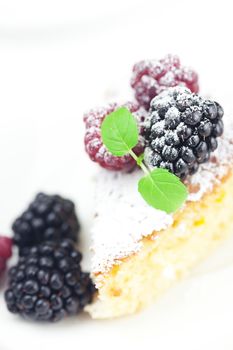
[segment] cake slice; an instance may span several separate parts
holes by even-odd
[[[98,173],[96,183],[95,216],[92,233],[93,241],[92,276],[98,290],[97,300],[86,308],[93,318],[111,318],[134,313],[153,301],[176,281],[188,274],[197,263],[208,256],[213,250],[233,232],[233,128],[226,126],[227,132],[219,140],[219,145],[207,163],[201,165],[197,173],[186,180],[189,190],[189,197],[187,202],[179,211],[172,215],[148,206],[139,195],[137,191],[137,182],[141,175],[141,171],[137,171],[131,174],[113,173],[103,170]]]
[[[92,231],[93,243],[92,276],[98,291],[97,300],[91,305],[87,306],[87,311],[95,318],[112,318],[133,313],[145,306],[160,295],[177,280],[189,273],[196,264],[210,254],[220,242],[226,239],[233,231],[233,130],[226,117],[224,134],[223,109],[219,103],[206,99],[184,87],[177,86],[165,90],[152,99],[148,113],[144,114],[142,109],[126,105],[122,108],[113,107],[90,112],[85,118],[87,130],[85,139],[86,149],[91,158],[107,170],[98,173],[96,183],[95,217]],[[127,156],[132,156],[142,170],[133,171],[133,163],[129,174],[125,172],[128,161]],[[144,150],[143,157],[138,158],[135,152],[138,140]],[[143,172],[146,174],[141,182]]]

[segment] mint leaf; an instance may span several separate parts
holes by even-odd
[[[138,130],[136,121],[134,117],[127,108],[121,107],[107,116],[104,120],[101,127],[101,132],[102,140],[109,152],[116,156],[123,156],[131,152],[129,151],[136,146],[138,142]]]
[[[121,107],[107,116],[104,120],[101,127],[101,133],[103,144],[105,145],[109,152],[116,156],[120,157],[126,154],[130,154],[146,174],[138,183],[138,190],[146,202],[153,207],[164,211],[168,213],[174,212],[181,207],[187,197],[188,193],[186,188],[179,178],[165,169],[156,169],[151,172],[149,171],[143,162],[144,157],[142,153],[139,157],[131,150],[137,145],[139,136],[138,133],[137,123],[134,117],[127,108]]]
[[[141,179],[138,184],[138,189],[140,193],[146,202],[151,206],[169,213],[175,212],[176,210],[180,208],[186,199],[188,194],[187,190],[185,186],[178,177],[174,175],[165,169],[158,168],[154,170],[150,173]]]

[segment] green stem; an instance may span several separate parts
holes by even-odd
[[[150,175],[150,172],[147,168],[143,162],[141,162],[140,166],[142,170],[143,170],[146,175]]]
[[[129,153],[134,160],[138,163],[138,156],[131,150],[129,150]]]
[[[139,161],[139,157],[131,150],[130,149],[129,153],[133,159],[134,159],[144,172],[147,175],[151,174],[150,173],[150,172],[142,161],[139,162],[138,159]]]

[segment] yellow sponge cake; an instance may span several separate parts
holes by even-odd
[[[97,300],[86,308],[93,318],[110,318],[134,313],[154,300],[176,281],[188,274],[197,263],[206,257],[224,240],[233,232],[233,131],[229,126],[228,131],[219,141],[219,147],[212,155],[209,162],[201,165],[197,173],[186,180],[189,190],[189,197],[187,202],[179,211],[172,215],[149,207],[138,194],[136,184],[141,174],[140,170],[132,174],[112,173],[104,170],[99,173],[96,181],[96,212],[92,231],[93,241],[92,276],[98,290]]]

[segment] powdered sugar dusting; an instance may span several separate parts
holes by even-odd
[[[176,86],[168,89],[154,98],[151,102],[151,107],[145,122],[145,131],[146,147],[144,160],[146,165],[150,167],[156,167],[165,168],[174,173],[182,179],[186,179],[188,175],[195,174],[200,165],[208,160],[211,153],[216,149],[218,144],[217,139],[223,134],[223,123],[222,118],[224,113],[222,107],[217,103],[192,93],[188,88]]]
[[[115,264],[120,264],[122,258],[126,257],[140,250],[142,238],[150,235],[154,231],[158,231],[168,228],[173,222],[173,217],[162,211],[149,207],[140,196],[137,190],[137,183],[142,174],[140,170],[130,174],[116,173],[100,170],[96,179],[96,213],[92,230],[93,242],[92,248],[93,252],[92,265],[92,273],[96,273],[100,272],[105,273]],[[201,165],[198,172],[187,180],[190,188],[189,201],[197,201],[201,199],[204,194],[212,190],[213,186],[218,183],[229,172],[229,167],[233,161],[233,128],[226,127],[227,131],[222,138],[219,139],[219,148],[213,153],[209,162]]]
[[[105,117],[120,107],[125,107],[133,114],[138,126],[139,136],[139,141],[133,151],[137,154],[141,154],[144,149],[144,139],[142,136],[144,121],[146,115],[146,111],[142,108],[141,108],[137,102],[128,102],[124,103],[111,103],[103,107],[92,109],[88,112],[84,114],[84,121],[86,128],[85,136],[84,139],[85,149],[91,159],[96,162],[104,168],[111,170],[129,170],[135,167],[135,161],[128,153],[122,157],[116,157],[111,154],[106,148],[103,144],[101,138],[101,126],[103,121]]]
[[[180,86],[185,86],[189,88],[192,92],[198,92],[198,76],[192,69],[182,66],[179,59],[176,55],[168,55],[163,58],[159,60],[146,60],[140,61],[135,64],[133,68],[133,73],[131,81],[131,85],[135,91],[135,96],[139,103],[147,109],[149,109],[151,99],[156,96],[169,87]]]
[[[162,230],[172,224],[173,220],[171,216],[160,210],[156,210],[146,204],[137,191],[137,183],[143,174],[139,169],[131,174],[117,173],[113,173],[105,171],[101,171],[98,175],[96,189],[96,197],[97,201],[96,214],[92,231],[93,237],[93,248],[94,254],[92,264],[92,268],[93,272],[106,271],[115,263],[126,256],[130,253],[136,252],[140,249],[141,245],[140,241],[142,237],[151,234],[153,230]]]

